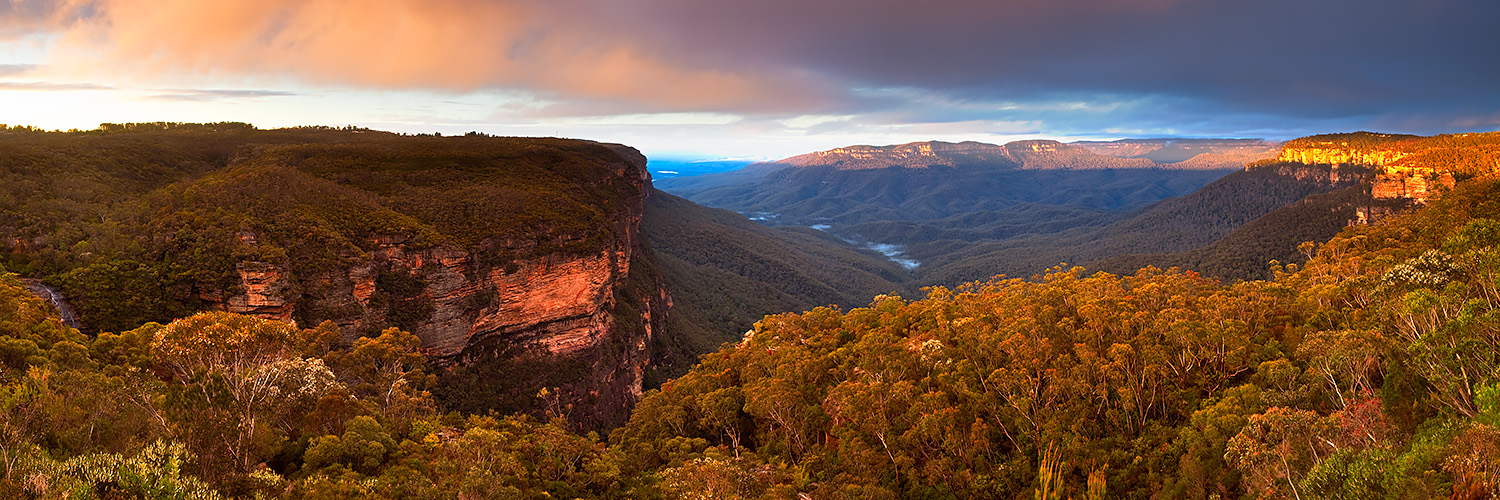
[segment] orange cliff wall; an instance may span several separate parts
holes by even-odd
[[[1423,204],[1437,194],[1439,185],[1451,188],[1456,183],[1451,173],[1432,165],[1422,165],[1414,162],[1410,153],[1394,149],[1358,149],[1331,143],[1312,147],[1285,147],[1277,160],[1313,164],[1339,165],[1344,164],[1373,165],[1378,167],[1371,184],[1371,195],[1375,200],[1400,201]]]
[[[1285,147],[1277,159],[1281,161],[1288,161],[1312,164],[1357,164],[1385,166],[1394,164],[1408,155],[1404,152],[1392,150],[1356,150],[1331,144],[1326,147]]]
[[[411,328],[440,366],[482,362],[497,342],[524,347],[518,350],[566,360],[582,360],[592,367],[570,387],[556,388],[575,421],[585,426],[609,425],[623,418],[630,405],[641,393],[656,337],[662,334],[671,300],[653,265],[639,265],[648,256],[638,232],[650,181],[643,156],[630,150],[620,152],[625,161],[614,166],[614,184],[624,190],[611,228],[597,228],[597,234],[556,234],[551,241],[490,239],[483,241],[473,253],[451,245],[409,249],[404,235],[377,235],[365,261],[339,271],[292,280],[286,271],[266,262],[239,263],[240,285],[232,296],[218,291],[200,292],[198,297],[223,310],[282,320],[311,317],[336,321],[348,342],[387,322],[390,300],[379,297],[377,279],[384,272],[420,281],[423,289],[412,299],[430,305],[430,312]],[[578,243],[600,238],[604,243],[590,251],[577,251]],[[546,250],[571,244],[572,252]],[[639,310],[618,307],[624,302],[639,305]],[[596,238],[606,232],[614,237]]]

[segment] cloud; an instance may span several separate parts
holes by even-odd
[[[1481,0],[1263,0],[1255,2],[1212,0],[766,0],[744,1],[658,0],[14,0],[0,4],[0,37],[43,31],[55,37],[47,69],[94,82],[99,74],[128,80],[111,84],[193,86],[250,85],[287,81],[336,88],[424,89],[456,93],[502,90],[527,94],[526,118],[677,113],[724,113],[795,120],[799,116],[871,116],[914,123],[1022,123],[1057,134],[1082,129],[1158,130],[1169,122],[1225,129],[1240,119],[1244,129],[1300,129],[1310,124],[1385,123],[1425,132],[1445,124],[1487,124],[1500,108],[1500,65],[1492,64],[1500,33],[1488,25],[1500,16],[1500,2]],[[271,96],[170,93],[161,98],[215,99]]]
[[[29,64],[0,64],[0,77],[4,77],[20,75],[32,70],[37,66]]]
[[[115,87],[89,83],[67,83],[36,81],[10,81],[0,80],[0,91],[67,91],[90,90],[110,90]]]
[[[37,32],[54,30],[69,19],[83,14],[76,2],[65,0],[10,0],[0,3],[0,36],[5,38],[21,36]]]
[[[1500,42],[1500,31],[1488,26],[1500,16],[1500,2],[1456,0],[1413,2],[1402,0],[1266,0],[1248,3],[1213,0],[1148,1],[1056,0],[1046,2],[937,0],[916,2],[854,0],[722,2],[683,0],[646,0],[631,22],[679,28],[650,30],[661,50],[677,50],[682,58],[707,57],[820,69],[835,78],[873,88],[915,88],[967,101],[1024,101],[1060,92],[1182,96],[1240,111],[1267,111],[1307,119],[1335,118],[1406,108],[1500,107],[1500,65],[1490,63]]]
[[[31,18],[49,20],[59,35],[52,53],[75,72],[132,75],[140,79],[229,76],[289,77],[312,84],[388,88],[420,88],[464,92],[485,89],[524,89],[545,97],[587,100],[640,112],[741,110],[786,110],[821,106],[837,98],[837,92],[811,74],[782,67],[755,71],[724,65],[697,65],[663,58],[634,43],[630,33],[615,29],[608,20],[587,14],[600,6],[584,2],[449,0],[93,0],[80,9],[71,1],[56,2],[50,12],[33,6]]]
[[[250,100],[268,97],[278,97],[295,96],[300,94],[293,92],[270,90],[215,89],[172,89],[166,91],[167,93],[154,95],[150,98],[183,101]]]

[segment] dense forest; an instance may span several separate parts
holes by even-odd
[[[866,304],[871,296],[901,290],[909,274],[897,264],[874,252],[862,251],[826,233],[809,228],[765,226],[728,211],[704,207],[667,193],[654,190],[646,202],[642,228],[675,301],[668,323],[672,342],[682,345],[671,352],[693,353],[683,364],[672,361],[677,370],[668,370],[680,376],[699,354],[717,350],[721,344],[739,340],[746,330],[768,313],[805,310],[834,303],[851,306]]]
[[[381,246],[378,236],[401,235],[403,248],[413,250],[447,244],[476,253],[481,260],[502,262],[526,257],[498,242],[533,240],[526,252],[592,251],[617,230],[609,221],[620,208],[620,178],[597,165],[620,161],[617,152],[598,144],[564,140],[495,138],[486,136],[407,136],[370,130],[318,127],[260,130],[243,123],[190,124],[152,123],[103,125],[99,130],[65,133],[9,128],[0,135],[0,255],[16,272],[44,279],[65,291],[94,331],[121,331],[149,321],[165,322],[205,307],[204,295],[239,286],[235,262],[265,262],[304,280],[352,264]],[[312,325],[348,312],[299,307],[297,320]],[[398,302],[388,324],[370,324],[371,334],[386,326],[411,327]],[[390,301],[400,302],[399,286],[387,286]],[[316,290],[287,290],[288,297]]]
[[[1500,179],[1479,174],[1424,207],[1302,247],[1305,265],[1271,264],[1272,280],[1227,282],[1184,270],[1146,267],[1122,275],[1059,267],[1029,279],[1001,278],[927,289],[921,299],[881,295],[859,309],[820,308],[765,317],[740,342],[703,357],[693,369],[640,398],[627,424],[606,434],[570,432],[567,411],[547,390],[534,395],[545,411],[530,416],[451,412],[432,396],[433,372],[412,334],[392,327],[342,346],[331,322],[307,327],[212,311],[90,336],[61,325],[48,305],[27,292],[14,274],[0,272],[0,498],[896,498],[1489,498],[1500,494]]]
[[[1317,221],[1317,230],[1272,231],[1268,241],[1233,241],[1205,249],[1250,222],[1311,196],[1367,184],[1373,171],[1365,166],[1345,165],[1340,168],[1269,159],[1265,147],[1235,157],[1262,161],[1217,163],[1213,168],[1178,168],[1139,157],[1121,158],[1090,153],[1085,147],[1044,141],[985,148],[975,143],[931,146],[930,154],[893,154],[925,143],[877,148],[860,146],[794,157],[783,162],[752,165],[740,171],[665,180],[660,186],[697,203],[736,211],[776,227],[814,227],[854,243],[887,245],[915,263],[907,290],[986,279],[992,275],[1030,276],[1063,262],[1128,272],[1126,265],[1168,262],[1223,279],[1262,279],[1268,277],[1264,263],[1274,258],[1286,262],[1305,258],[1295,250],[1302,241],[1326,241],[1351,218],[1356,195],[1339,200],[1350,208],[1299,214]],[[1046,161],[1035,168],[1022,168],[1012,154],[991,154],[1013,150],[1022,156]],[[1115,154],[1136,151],[1128,145]],[[1377,136],[1382,140],[1407,136]]]
[[[630,148],[581,140],[396,134],[365,129],[316,127],[263,130],[241,123],[191,124],[105,124],[90,131],[47,132],[26,128],[0,130],[0,261],[18,274],[56,288],[75,306],[86,334],[131,331],[148,322],[167,323],[203,310],[227,310],[315,326],[331,321],[339,326],[341,346],[395,327],[418,336],[431,356],[447,358],[433,395],[463,409],[533,410],[544,406],[533,395],[544,386],[558,392],[561,404],[595,407],[593,412],[574,412],[575,424],[622,423],[635,381],[613,376],[647,364],[656,345],[639,345],[647,327],[638,319],[653,308],[664,308],[654,270],[641,256],[637,227],[646,182],[644,157]],[[599,298],[573,309],[545,307],[548,295],[510,293],[508,282],[527,280],[570,265],[575,275],[594,273],[571,293],[585,296],[597,282]],[[602,309],[590,341],[570,359],[527,360],[525,372],[507,362],[551,352],[534,340],[571,326],[561,316],[590,314]],[[506,388],[473,381],[495,372],[506,373]],[[630,318],[616,324],[601,315]]]
[[[652,466],[739,474],[744,489],[755,494],[813,490],[829,497],[1016,498],[1049,488],[1061,497],[1083,497],[1102,480],[1110,497],[1487,498],[1500,492],[1500,365],[1496,277],[1500,269],[1500,181],[1484,180],[1467,184],[1419,213],[1373,227],[1353,227],[1320,247],[1307,266],[1278,268],[1275,280],[1223,284],[1192,273],[1147,268],[1127,277],[1059,268],[1035,280],[1002,280],[931,290],[923,301],[880,296],[868,307],[845,312],[825,309],[767,317],[743,344],[705,357],[697,369],[644,399],[616,442]],[[703,439],[706,453],[721,447],[720,457],[683,454],[684,437]]]
[[[1031,276],[1063,261],[1128,273],[1145,265],[1179,266],[1221,279],[1261,279],[1269,277],[1264,263],[1272,259],[1305,258],[1295,251],[1300,242],[1327,240],[1351,220],[1354,207],[1368,197],[1368,188],[1360,188],[1368,169],[1350,166],[1341,168],[1345,176],[1332,180],[1329,166],[1282,162],[1263,162],[1229,174],[1189,194],[1163,200],[1098,225],[1011,235],[1000,238],[983,236],[912,243],[908,253],[925,264],[918,281],[924,284],[947,284],[983,279],[996,274]],[[1318,203],[1315,196],[1350,188],[1346,195]],[[1235,231],[1245,230],[1249,238],[1228,238]],[[1139,253],[1170,254],[1136,258]]]

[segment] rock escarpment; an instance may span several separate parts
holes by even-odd
[[[1487,175],[1500,169],[1500,136],[1495,133],[1442,135],[1430,137],[1360,132],[1356,133],[1313,136],[1290,141],[1277,159],[1283,161],[1339,166],[1344,165],[1365,165],[1375,168],[1369,183],[1369,201],[1358,208],[1352,223],[1367,224],[1407,207],[1425,204],[1455,186],[1457,176]]]
[[[1277,160],[1313,164],[1342,165],[1351,164],[1377,167],[1371,185],[1371,196],[1376,200],[1424,204],[1442,191],[1455,186],[1454,167],[1441,153],[1446,147],[1441,140],[1445,137],[1427,138],[1389,134],[1358,133],[1304,138],[1288,143]]]
[[[1451,172],[1413,161],[1411,153],[1395,149],[1374,149],[1350,148],[1346,142],[1337,144],[1329,143],[1315,146],[1291,147],[1284,149],[1278,160],[1311,164],[1344,165],[1368,165],[1378,167],[1371,182],[1371,195],[1375,200],[1408,202],[1415,204],[1423,204],[1438,194],[1439,190],[1454,187],[1455,181]],[[1369,217],[1368,213],[1362,212],[1362,217]]]
[[[415,332],[434,361],[449,371],[476,372],[475,365],[515,363],[517,357],[527,358],[530,367],[568,366],[541,380],[497,370],[476,369],[501,384],[526,385],[531,400],[495,402],[495,406],[511,410],[555,410],[585,427],[606,426],[621,421],[633,400],[641,394],[656,339],[662,332],[670,300],[639,235],[644,202],[650,183],[643,156],[619,147],[620,159],[605,166],[609,172],[592,188],[609,190],[614,206],[599,207],[605,226],[553,231],[537,235],[484,237],[472,246],[420,242],[410,234],[373,234],[360,244],[366,251],[344,258],[345,264],[328,272],[298,273],[268,262],[246,261],[236,264],[237,285],[226,291],[212,290],[198,294],[214,308],[275,319],[312,323],[332,320],[340,326],[347,342],[391,325]],[[481,409],[490,395],[465,393],[466,387],[447,387],[438,392],[456,394],[472,409]],[[265,239],[246,232],[240,239]]]
[[[669,301],[639,230],[649,180],[642,155],[627,147],[578,140],[393,134],[364,129],[313,127],[261,130],[242,124],[149,124],[89,131],[0,135],[0,254],[5,267],[58,289],[90,331],[128,331],[148,322],[165,323],[203,309],[225,310],[313,326],[330,320],[342,329],[346,343],[393,326],[415,332],[442,372],[434,392],[443,404],[473,413],[526,411],[563,413],[580,425],[599,426],[619,421],[644,382]]]

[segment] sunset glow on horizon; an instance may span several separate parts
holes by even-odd
[[[1225,137],[1288,138],[1311,133],[1365,129],[1422,134],[1500,129],[1500,68],[1493,64],[1500,36],[1485,24],[1500,13],[1494,2],[1261,2],[1251,6],[1196,0],[1067,0],[1055,2],[871,2],[848,0],[707,3],[685,0],[519,2],[511,0],[224,0],[7,0],[0,9],[0,123],[56,129],[91,129],[103,122],[244,121],[265,128],[304,125],[353,125],[393,131],[575,137],[629,144],[655,156],[775,158],[851,144],[884,144],[925,140],[1002,142],[1028,138]]]

